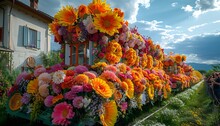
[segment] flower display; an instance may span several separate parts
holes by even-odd
[[[91,51],[92,57],[85,57],[91,59],[93,64],[81,64],[76,66],[66,65],[62,63],[45,68],[39,64],[33,71],[23,72],[17,78],[15,83],[8,92],[9,99],[8,103],[10,109],[14,111],[19,110],[32,118],[36,118],[40,120],[45,117],[52,123],[48,125],[83,125],[85,120],[90,120],[92,125],[100,123],[105,126],[111,126],[115,125],[116,121],[124,117],[134,109],[141,109],[144,105],[158,101],[158,99],[162,100],[167,99],[172,92],[180,91],[193,85],[202,79],[202,75],[186,63],[186,56],[172,53],[166,55],[160,45],[155,44],[151,38],[145,37],[139,33],[137,27],[130,28],[128,22],[124,20],[124,13],[121,9],[117,8],[112,9],[108,3],[104,0],[94,0],[87,5],[81,5],[77,8],[70,6],[63,7],[55,16],[53,21],[49,26],[50,30],[55,37],[55,41],[62,45],[62,58],[69,57],[63,52],[68,52],[65,47],[76,44],[77,46],[86,43],[87,48],[93,46]],[[88,50],[84,47],[84,52]]]

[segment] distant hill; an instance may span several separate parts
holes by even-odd
[[[195,70],[207,70],[205,71],[210,70],[212,69],[212,65],[208,64],[192,63],[186,63],[192,66]]]

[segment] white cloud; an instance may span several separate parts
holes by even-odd
[[[195,5],[196,3],[195,10],[193,13],[193,16],[197,18],[198,17],[203,14],[208,13],[206,12],[216,11],[220,10],[220,0],[196,0]]]
[[[180,9],[182,9],[187,12],[192,12],[193,11],[193,7],[189,5],[185,6],[184,8],[184,6]]]
[[[149,8],[150,6],[150,0],[126,0],[126,2],[122,0],[117,1],[115,0],[107,0],[107,4],[108,3],[110,4],[112,8],[117,8],[115,7],[122,9],[120,10],[124,11],[125,15],[125,20],[126,20],[130,21],[128,22],[132,24],[136,22],[137,22],[137,17],[139,9],[139,6],[143,6],[145,8]]]
[[[217,20],[212,22],[213,24],[220,23],[220,20]]]
[[[171,4],[172,7],[176,7],[178,4],[179,3],[175,2]]]
[[[220,62],[219,60],[210,60],[212,59],[208,60],[203,60],[200,58],[199,58],[197,54],[192,54],[194,53],[190,54],[183,54],[186,55],[187,58],[186,63],[192,63],[207,64],[219,64]]]
[[[160,27],[162,26],[158,25],[163,23],[163,21],[159,21],[155,20],[151,21],[146,21],[142,20],[137,22],[142,23],[146,25],[147,25],[145,29],[144,27],[144,30],[151,31],[165,31],[168,29],[162,28]]]
[[[173,27],[169,25],[165,25],[165,28],[171,28]]]
[[[192,32],[196,29],[201,28],[199,27],[203,27],[209,24],[207,23],[203,23],[203,24],[192,26],[188,28],[188,31]]]

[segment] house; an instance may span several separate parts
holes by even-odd
[[[39,55],[42,52],[46,53],[50,51],[50,35],[48,25],[50,23],[53,21],[53,17],[43,12],[38,10],[38,0],[30,0],[30,6],[27,5],[17,0],[1,0],[0,3],[0,53],[6,53],[10,56],[13,57],[11,61],[9,58],[9,61],[7,65],[9,68],[14,67],[12,68],[27,67],[27,62],[32,63],[30,67],[34,67],[35,62],[40,64]]]

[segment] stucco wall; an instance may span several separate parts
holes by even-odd
[[[46,54],[49,50],[50,52],[50,43],[48,39],[48,24],[45,23],[36,18],[35,18],[30,15],[26,14],[23,12],[16,9],[14,9],[12,10],[11,21],[11,25],[10,32],[11,30],[10,37],[10,47],[13,51],[14,49],[13,58],[13,67],[16,68],[25,65],[26,63],[25,61],[27,57],[31,56],[35,58],[37,62],[37,64],[41,64],[40,60],[39,59],[39,55],[41,52],[45,52]],[[23,26],[27,26],[28,27],[36,30],[41,32],[41,40],[40,49],[35,49],[27,48],[23,46]]]

